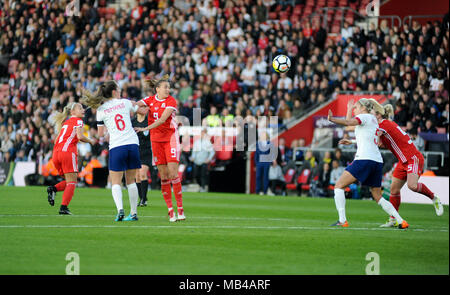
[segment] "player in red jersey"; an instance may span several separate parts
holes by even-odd
[[[68,206],[73,196],[76,187],[78,170],[77,156],[77,141],[82,141],[92,144],[96,143],[83,135],[83,118],[85,113],[84,109],[80,103],[71,102],[65,107],[62,113],[57,113],[54,120],[58,133],[53,150],[52,160],[60,176],[64,176],[64,180],[53,186],[47,187],[48,201],[51,206],[54,206],[54,199],[57,191],[64,191],[59,214],[70,215],[71,213]]]
[[[148,122],[148,126],[144,128],[135,127],[136,132],[142,132],[150,129],[150,137],[153,155],[152,164],[157,166],[161,179],[161,188],[163,196],[168,208],[169,221],[173,222],[186,219],[183,208],[182,199],[182,190],[181,181],[178,175],[178,169],[181,149],[179,140],[178,127],[175,117],[177,109],[177,102],[174,97],[170,96],[170,87],[169,76],[165,75],[160,79],[148,81],[150,87],[154,89],[156,94],[143,99],[137,103],[138,107],[149,107]],[[171,186],[172,186],[177,205],[178,217],[176,217],[172,206],[172,193]]]
[[[408,134],[403,131],[397,124],[389,119],[394,113],[393,106],[389,104],[384,107],[385,115],[375,113],[379,124],[379,146],[389,149],[398,159],[398,163],[393,171],[392,180],[390,191],[390,201],[398,212],[401,201],[400,194],[401,188],[407,183],[408,188],[415,192],[426,196],[432,200],[437,216],[443,216],[443,207],[438,196],[428,189],[426,185],[418,181],[422,172],[423,172],[424,160],[423,156],[411,140]],[[387,227],[396,226],[396,220],[391,216],[388,222],[381,227]],[[375,104],[379,104],[375,99],[370,100]]]

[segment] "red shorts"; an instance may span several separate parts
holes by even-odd
[[[178,139],[174,142],[169,141],[167,142],[152,142],[152,154],[153,152],[152,163],[154,165],[165,165],[170,162],[179,163],[180,157],[180,145]]]
[[[69,173],[78,173],[78,171],[77,154],[72,152],[55,151],[54,150],[52,159],[56,169],[58,170],[59,175],[63,176],[64,174]]]
[[[416,155],[411,158],[405,163],[398,162],[396,167],[393,172],[393,177],[403,180],[407,180],[407,174],[412,173],[416,174],[420,176],[422,174],[424,165],[424,158],[422,154],[418,154],[420,155]]]

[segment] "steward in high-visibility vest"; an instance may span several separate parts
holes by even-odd
[[[95,158],[93,158],[82,170],[79,174],[78,176],[81,178],[85,177],[84,178],[86,183],[90,185],[94,184],[93,183],[93,169],[96,168],[101,168],[102,166],[100,162]]]

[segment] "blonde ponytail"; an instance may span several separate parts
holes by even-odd
[[[54,117],[54,123],[58,134],[61,129],[63,123],[70,114],[73,109],[77,103],[76,102],[72,102],[67,105],[64,108],[62,112],[57,112]]]
[[[372,105],[372,109],[375,113],[381,115],[384,119],[385,111],[385,110],[383,106],[374,99],[372,98],[369,100]]]
[[[389,119],[393,118],[394,114],[394,109],[392,105],[390,104],[388,104],[384,106],[385,115],[384,116],[385,119]]]

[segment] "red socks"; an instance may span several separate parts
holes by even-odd
[[[430,191],[426,185],[422,183],[418,183],[415,192],[422,194],[428,197],[432,200],[434,199],[434,193]],[[399,207],[401,202],[400,194],[391,194],[390,199],[389,199],[391,204],[392,204],[397,211],[399,211]]]
[[[422,194],[426,196],[432,200],[434,199],[434,193],[429,190],[426,185],[422,183],[418,183],[417,187],[416,192]]]
[[[57,190],[58,191],[64,191],[66,187],[66,181],[64,180],[58,183],[54,186]]]
[[[172,203],[172,192],[170,182],[169,180],[161,180],[161,189],[163,197],[169,210],[173,208]]]
[[[400,194],[392,194],[391,193],[390,198],[389,200],[392,205],[393,205],[397,212],[399,211],[399,207],[401,202]]]
[[[179,177],[176,178],[171,180],[172,185],[175,197],[177,204],[178,213],[181,214],[183,213],[182,194],[182,188],[181,181]]]
[[[178,178],[170,180],[162,180],[161,183],[161,190],[165,201],[169,210],[173,208],[172,201],[172,187],[174,193],[177,205],[178,213],[182,214],[183,207],[182,200],[182,189],[181,180]]]
[[[61,205],[68,206],[73,196],[75,188],[76,188],[76,182],[68,182],[66,185],[62,198],[62,202]]]

